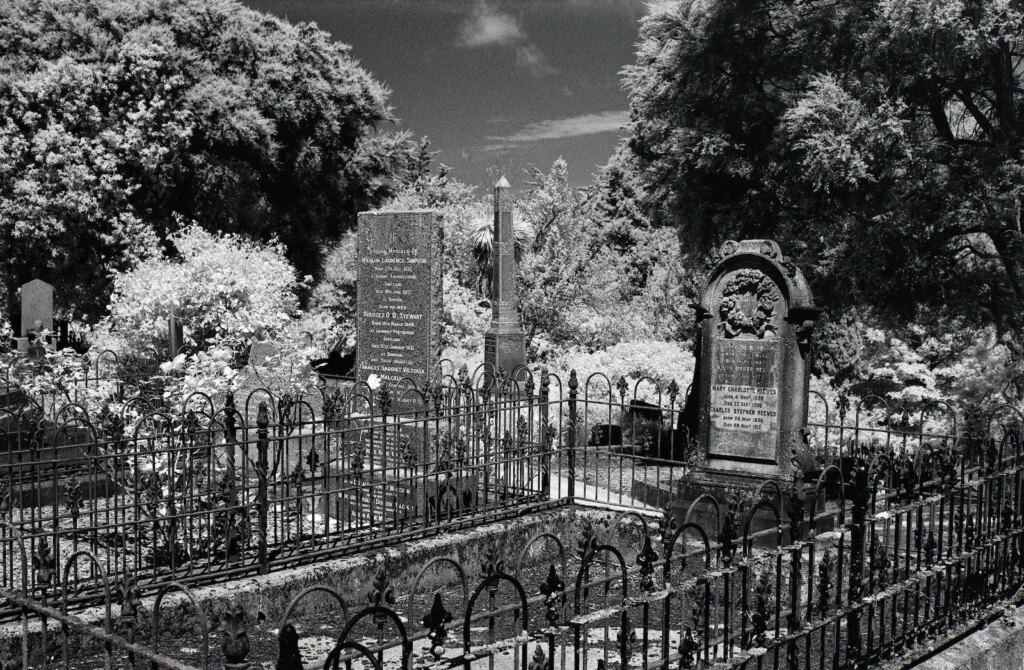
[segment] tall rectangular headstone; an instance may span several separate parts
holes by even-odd
[[[404,379],[412,381],[422,391],[436,374],[441,352],[443,275],[442,262],[443,230],[440,217],[434,210],[399,212],[365,212],[359,214],[357,241],[357,350],[356,373],[358,381],[364,381],[373,373],[394,387]]]
[[[492,316],[490,325],[485,337],[485,369],[488,376],[504,371],[509,376],[519,380],[526,371],[525,337],[518,310],[515,264],[515,243],[509,182],[503,176],[496,185],[494,191],[494,213],[492,267]]]
[[[26,336],[31,332],[38,332],[42,330],[53,330],[53,286],[46,282],[39,279],[35,279],[21,286],[21,336]]]

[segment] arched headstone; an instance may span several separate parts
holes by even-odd
[[[698,465],[686,484],[683,498],[694,498],[702,492],[721,493],[723,488],[751,489],[770,479],[788,483],[793,477],[791,453],[807,421],[811,334],[820,311],[814,304],[808,283],[798,268],[782,254],[777,242],[768,240],[725,241],[718,253],[718,260],[705,285],[698,308],[700,358],[694,391],[699,407],[698,430]]]

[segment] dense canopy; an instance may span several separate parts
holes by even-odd
[[[0,4],[0,260],[8,292],[31,277],[44,277],[56,285],[59,305],[94,315],[106,301],[109,273],[159,251],[157,241],[189,219],[210,229],[242,233],[264,241],[276,234],[302,273],[316,273],[322,242],[353,226],[356,211],[373,207],[391,193],[395,179],[402,181],[417,149],[405,134],[379,131],[377,123],[391,119],[386,90],[357,65],[345,47],[311,24],[293,25],[226,0],[12,0]]]
[[[877,0],[862,2],[695,0],[668,5],[643,20],[636,62],[624,73],[633,111],[628,150],[646,186],[646,202],[656,220],[678,226],[686,251],[704,253],[727,238],[775,237],[805,270],[833,321],[850,308],[867,307],[892,323],[928,322],[932,331],[942,330],[941,319],[962,318],[969,324],[993,324],[1020,354],[1024,296],[1024,238],[1021,231],[1021,195],[1024,184],[1024,67],[1024,3],[1004,0]]]

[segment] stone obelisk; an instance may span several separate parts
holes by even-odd
[[[515,264],[515,245],[510,185],[503,175],[494,187],[494,211],[491,290],[492,316],[490,326],[485,336],[485,369],[489,379],[492,374],[500,374],[502,370],[511,378],[520,379],[526,375],[525,337],[518,310]]]

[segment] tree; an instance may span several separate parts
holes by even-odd
[[[1024,166],[1024,67],[1024,7],[1019,2],[918,0],[819,3],[811,0],[684,1],[654,12],[643,21],[636,62],[624,72],[633,112],[628,149],[647,191],[646,203],[654,219],[676,225],[686,252],[697,259],[727,238],[773,237],[809,275],[818,300],[835,314],[856,305],[868,305],[894,324],[930,320],[937,329],[955,315],[970,324],[995,324],[1000,336],[1011,340],[1020,360],[1024,322],[1024,245],[1020,221]]]
[[[0,5],[0,211],[0,256],[8,290],[39,274],[56,284],[59,302],[95,317],[109,292],[109,274],[158,253],[157,242],[174,229],[179,216],[214,230],[239,233],[265,241],[276,235],[302,274],[318,272],[322,244],[354,226],[356,212],[374,207],[421,169],[419,149],[407,134],[379,130],[378,125],[392,119],[386,89],[356,64],[348,49],[311,24],[296,25],[247,9],[232,0],[109,0],[11,0]]]

